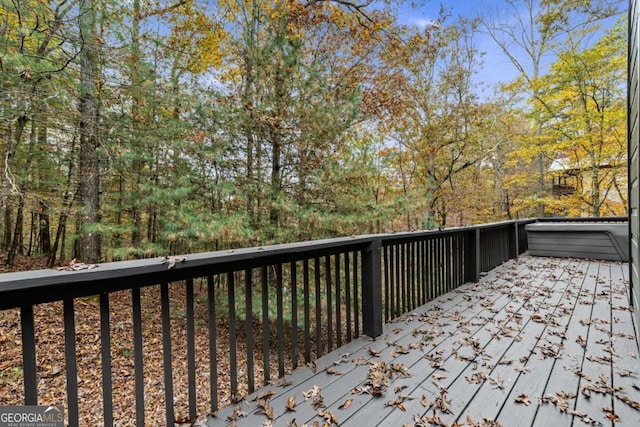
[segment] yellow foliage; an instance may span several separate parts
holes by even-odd
[[[181,55],[179,62],[180,67],[193,73],[201,73],[212,67],[217,67],[221,65],[223,56],[221,48],[229,36],[223,25],[222,20],[216,22],[217,17],[208,16],[203,10],[198,9],[198,4],[187,2],[168,17],[171,25],[171,33],[168,39],[168,46],[176,53]]]

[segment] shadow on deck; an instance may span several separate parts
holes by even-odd
[[[628,294],[627,263],[522,256],[492,271],[478,283],[464,285],[385,325],[384,334],[376,339],[360,338],[317,360],[314,368],[304,367],[256,392],[235,406],[225,408],[205,423],[210,426],[234,425],[241,426],[273,425],[278,426],[326,425],[355,426],[421,426],[434,425],[505,426],[640,425],[640,364]]]

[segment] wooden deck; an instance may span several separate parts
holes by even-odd
[[[385,333],[376,340],[361,338],[316,361],[315,373],[308,367],[297,370],[282,382],[258,391],[236,406],[226,408],[207,421],[208,426],[321,426],[328,425],[353,426],[540,426],[603,425],[640,426],[640,364],[632,317],[628,304],[628,263],[524,256],[494,270],[476,284],[468,284],[385,326]]]

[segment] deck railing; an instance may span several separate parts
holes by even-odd
[[[0,275],[0,327],[5,328],[11,311],[19,310],[19,348],[22,366],[11,366],[6,352],[0,355],[0,365],[17,373],[11,382],[0,372],[0,387],[11,388],[19,403],[0,400],[0,404],[65,405],[69,426],[99,422],[110,427],[127,413],[119,402],[129,383],[135,402],[129,416],[137,425],[156,424],[157,409],[145,404],[145,395],[163,390],[162,424],[173,425],[176,419],[190,419],[234,401],[303,364],[311,364],[317,358],[364,334],[375,337],[381,334],[384,323],[468,282],[476,282],[482,273],[528,250],[524,226],[537,220],[531,219],[436,231],[361,236],[189,255],[184,259],[126,261],[101,264],[97,268],[78,271],[44,270]],[[53,355],[64,354],[60,375],[66,374],[64,396],[42,394],[42,383],[49,381]],[[47,333],[36,320],[61,315],[61,349],[42,348]],[[151,354],[162,355],[162,378],[149,378],[147,361]],[[96,309],[95,325],[85,318],[78,321],[77,305]],[[87,402],[87,383],[99,384],[100,393],[88,397],[90,405],[81,407],[79,401]],[[123,330],[131,334],[131,348],[123,347],[118,333]],[[127,322],[114,322],[114,316],[120,316],[124,299]],[[86,396],[79,400],[79,390]]]

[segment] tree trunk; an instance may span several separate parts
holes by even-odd
[[[66,218],[67,216],[65,212],[61,212],[55,237],[53,245],[50,249],[49,254],[47,261],[47,266],[51,268],[56,264],[57,257],[57,253],[60,243],[64,228],[66,224]]]
[[[24,241],[23,230],[25,198],[29,173],[33,158],[33,152],[36,141],[36,125],[34,121],[32,121],[26,160],[23,173],[20,184],[18,200],[18,205],[12,242],[7,256],[6,265],[13,267],[16,255],[24,253]],[[22,128],[24,129],[24,124]]]
[[[12,211],[9,204],[9,198],[7,197],[4,202],[4,232],[2,242],[2,249],[6,251],[10,248],[12,237],[12,231],[11,227],[12,221]]]
[[[143,161],[142,156],[143,149],[140,135],[138,135],[137,128],[142,124],[140,108],[141,100],[138,91],[141,85],[139,65],[141,60],[140,46],[139,42],[141,17],[140,0],[133,0],[132,33],[130,67],[130,77],[132,90],[131,117],[133,124],[132,134],[134,155],[132,163],[133,180],[135,181],[134,192],[138,192],[141,187],[141,178],[143,167]],[[131,213],[133,225],[132,238],[131,245],[135,248],[140,247],[142,240],[142,208],[140,207],[138,198],[134,198]]]
[[[100,222],[99,203],[99,174],[98,149],[98,112],[96,100],[97,62],[97,54],[95,22],[95,13],[93,0],[82,0],[80,4],[79,24],[81,37],[84,43],[83,49],[80,53],[80,102],[79,106],[80,130],[79,169],[78,195],[80,204],[77,222],[80,228],[76,254],[78,258],[87,263],[95,263],[100,261],[101,255],[101,244],[99,234],[91,228]]]
[[[23,220],[24,202],[24,198],[20,197],[17,211],[16,216],[15,226],[13,232],[13,237],[12,242],[7,255],[6,265],[10,267],[14,265],[16,255],[20,252],[22,252],[21,248],[23,241]]]
[[[593,213],[592,211],[594,217],[600,217],[601,213],[601,207],[602,203],[600,195],[600,187],[599,183],[600,177],[597,165],[592,171],[592,181],[591,185],[592,189]]]
[[[12,155],[12,141],[11,128],[9,125],[6,130],[2,135],[0,147],[2,147],[2,155],[0,159],[2,165],[1,169],[2,173],[0,177],[2,184],[0,205],[3,207],[3,234],[1,243],[1,249],[5,251],[9,249],[12,237],[11,227],[12,221],[12,213],[10,205],[11,195],[11,189],[7,177],[8,172],[6,168]]]
[[[58,220],[58,224],[53,245],[48,252],[47,266],[52,267],[56,264],[57,258],[58,248],[60,248],[60,262],[64,261],[66,230],[66,226],[68,213],[73,203],[72,193],[70,191],[72,184],[74,173],[74,154],[76,150],[76,139],[73,138],[67,171],[66,184],[63,199],[60,210],[60,215]]]
[[[40,255],[45,254],[49,254],[51,248],[50,233],[49,205],[42,199],[38,199],[39,211],[36,215],[38,224],[37,226],[38,230],[33,234],[37,236],[36,245],[36,250]],[[47,126],[41,122],[37,132],[37,144],[38,160],[40,163],[43,153],[46,153],[47,137]],[[43,170],[48,167],[37,166],[38,176],[38,182],[37,187],[40,193],[48,192],[50,188],[43,188],[43,184],[46,182],[48,171]]]
[[[11,259],[7,258],[6,265],[13,265],[13,260],[15,253],[11,254],[11,250],[17,250],[14,246],[21,238],[21,234],[16,241],[15,230],[18,224],[17,222],[18,218],[16,213],[16,223],[11,222],[12,216],[12,210],[10,204],[11,201],[18,192],[14,178],[10,166],[14,151],[21,141],[28,118],[24,114],[17,118],[12,135],[8,130],[7,139],[8,143],[4,150],[3,165],[3,191],[5,210],[4,221],[5,219],[5,230],[3,242],[4,247],[11,255]],[[22,229],[20,226],[20,231],[22,234]]]
[[[33,251],[34,241],[38,239],[38,234],[36,231],[36,212],[31,212],[30,224],[29,231],[29,241],[28,241],[26,254],[28,257],[32,257]]]
[[[50,219],[48,206],[41,199],[40,204],[40,208],[38,225],[39,229],[38,233],[39,237],[38,244],[38,250],[40,254],[46,254],[50,253],[51,249],[50,226]]]
[[[280,209],[279,205],[280,201],[281,181],[281,171],[282,167],[281,162],[281,140],[275,131],[272,140],[272,159],[271,182],[271,191],[270,220],[270,224],[275,227],[278,227],[280,223]]]
[[[117,248],[121,247],[122,243],[122,238],[120,232],[120,227],[122,224],[122,220],[124,193],[124,178],[121,173],[118,178],[118,195],[117,199],[115,216],[116,218],[116,231],[114,235],[114,246]]]
[[[282,151],[283,145],[282,124],[285,114],[286,91],[285,84],[285,71],[282,69],[286,66],[282,61],[278,64],[274,79],[275,91],[275,110],[273,119],[269,126],[272,147],[271,189],[270,224],[276,228],[280,226],[281,222],[281,209],[280,205],[281,201],[282,181]],[[280,56],[284,57],[285,53],[280,51]],[[282,49],[284,47],[278,46]]]

